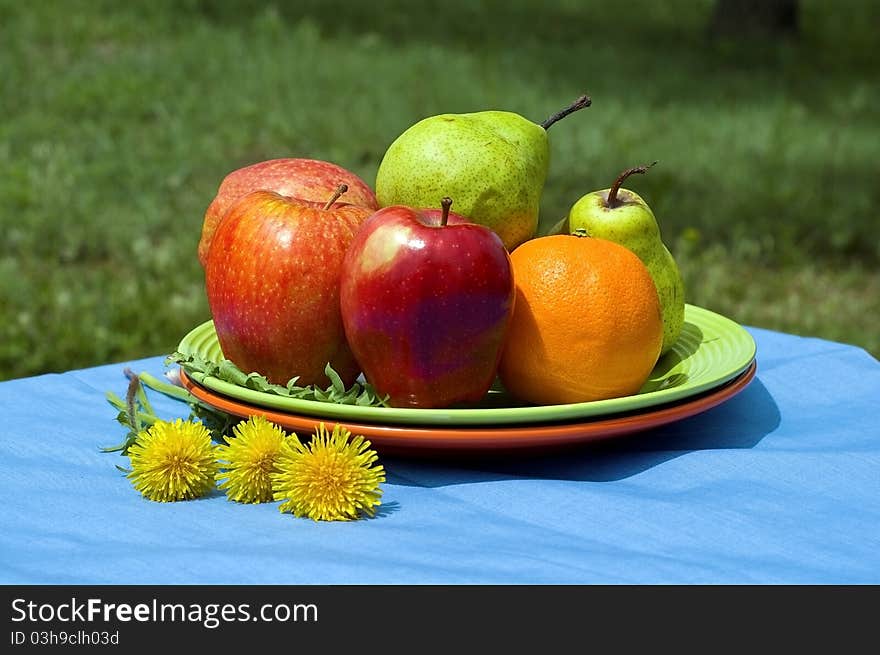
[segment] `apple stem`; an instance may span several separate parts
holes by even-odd
[[[567,107],[549,117],[539,125],[546,130],[549,129],[552,125],[574,112],[578,111],[591,105],[591,101],[590,97],[586,95],[582,95]]]
[[[329,210],[339,197],[343,194],[348,190],[348,186],[345,183],[338,185],[334,192],[334,193],[324,206],[322,210]]]
[[[445,227],[447,223],[451,206],[453,202],[451,198],[447,197],[443,197],[441,201],[441,205],[442,211],[440,225],[441,227]]]
[[[617,195],[620,188],[624,181],[630,176],[634,174],[642,174],[646,173],[648,169],[657,164],[659,162],[655,161],[650,164],[630,168],[623,171],[614,182],[608,193],[606,203],[606,207],[613,208],[617,206]]]

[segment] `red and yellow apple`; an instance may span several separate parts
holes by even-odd
[[[357,175],[333,163],[319,160],[299,158],[282,158],[260,162],[236,170],[228,174],[221,183],[215,197],[206,210],[198,250],[198,258],[204,267],[214,234],[224,215],[235,202],[249,193],[259,190],[273,191],[282,195],[323,203],[332,194],[339,184],[345,184],[348,188],[345,198],[346,203],[372,210],[379,209],[373,190]]]
[[[224,356],[245,372],[258,372],[274,383],[283,384],[297,376],[299,385],[316,384],[327,386],[325,366],[329,363],[347,385],[353,382],[361,371],[346,342],[340,310],[339,289],[342,262],[351,240],[373,210],[347,203],[337,202],[338,193],[323,203],[286,196],[272,191],[254,191],[234,202],[215,231],[205,261],[206,291],[219,343]]]

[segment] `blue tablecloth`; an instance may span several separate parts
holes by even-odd
[[[525,459],[497,459],[464,463],[382,458],[387,471],[382,508],[377,518],[346,523],[318,523],[278,512],[278,503],[240,506],[218,493],[202,500],[162,504],[143,499],[114,465],[128,463],[123,457],[99,453],[99,447],[116,443],[125,435],[103,393],[125,394],[124,366],[161,375],[163,357],[0,383],[0,583],[102,584],[279,583],[880,583],[880,362],[852,346],[749,328],[758,345],[758,375],[744,392],[715,409],[675,424],[573,452]],[[187,416],[186,405],[151,392],[160,416]]]

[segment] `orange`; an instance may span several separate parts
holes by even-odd
[[[584,402],[635,394],[647,380],[658,359],[662,343],[663,327],[658,293],[648,270],[638,257],[625,247],[603,239],[570,235],[555,235],[533,239],[519,246],[511,255],[516,287],[514,309],[499,369],[500,378],[506,389],[522,400],[541,405]]]

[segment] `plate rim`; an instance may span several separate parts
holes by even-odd
[[[680,401],[723,385],[743,373],[756,358],[756,344],[754,338],[742,325],[719,313],[691,304],[686,304],[686,314],[706,315],[713,320],[723,322],[741,338],[748,355],[710,380],[689,388],[673,387],[640,394],[589,402],[541,406],[476,408],[423,409],[415,408],[375,407],[335,404],[302,399],[295,399],[245,388],[212,376],[194,373],[190,377],[196,382],[216,393],[265,408],[289,413],[294,412],[337,420],[404,425],[429,424],[433,426],[502,424],[513,425],[597,417]],[[180,342],[177,349],[185,354],[198,350],[187,345],[194,335],[208,329],[213,330],[213,320],[208,320],[193,328]],[[636,408],[620,407],[640,397],[641,401]]]
[[[721,405],[746,389],[757,375],[757,361],[753,358],[746,370],[724,384],[685,400],[596,418],[537,424],[490,426],[482,425],[457,425],[441,426],[429,425],[373,424],[365,422],[341,421],[308,415],[301,415],[248,404],[240,400],[223,396],[197,383],[182,372],[181,382],[186,389],[202,402],[240,417],[261,415],[287,429],[312,431],[319,423],[340,423],[356,434],[361,433],[379,449],[410,453],[421,450],[474,452],[489,450],[531,449],[574,444],[620,437],[692,417]]]

